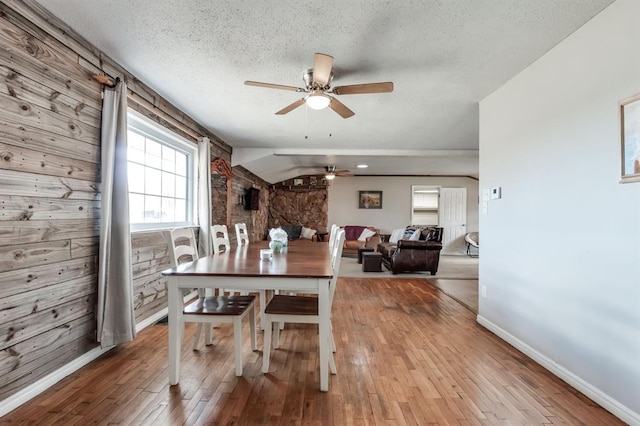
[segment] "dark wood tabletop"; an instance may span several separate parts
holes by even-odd
[[[176,268],[163,271],[163,275],[177,275],[181,276],[192,275],[207,276],[268,277],[309,278],[329,278],[333,275],[331,267],[330,256],[326,243],[319,243],[303,240],[289,242],[286,253],[273,254],[272,260],[260,260],[260,249],[268,249],[268,241],[253,242],[247,246],[233,248],[227,253],[216,254],[183,264]]]

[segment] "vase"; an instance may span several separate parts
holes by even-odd
[[[281,252],[282,248],[283,247],[282,242],[273,240],[269,242],[269,247],[273,252],[274,254],[279,253]]]

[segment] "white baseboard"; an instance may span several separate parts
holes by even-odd
[[[105,348],[97,347],[85,353],[51,373],[2,401],[0,405],[0,418],[37,396],[66,377],[99,357],[116,346],[112,346]],[[154,324],[168,314],[168,307],[147,318],[136,325],[136,332]],[[194,291],[184,297],[185,302],[197,297],[197,292]]]
[[[640,414],[635,412],[565,368],[559,365],[551,359],[495,324],[478,314],[477,322],[528,356],[548,370],[591,399],[623,421],[631,425],[640,425]]]

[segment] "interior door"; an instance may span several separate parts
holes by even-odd
[[[464,254],[464,237],[466,233],[466,188],[440,188],[439,218],[439,226],[443,228],[443,252]]]

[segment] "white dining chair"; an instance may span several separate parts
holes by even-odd
[[[214,253],[218,254],[222,252],[229,251],[231,246],[230,243],[228,232],[226,225],[211,225],[211,235],[213,246]]]
[[[211,225],[211,235],[215,255],[230,250],[231,245],[226,225]],[[264,330],[263,314],[266,303],[266,290],[259,290],[259,294],[261,317],[261,328]],[[220,287],[220,294],[225,294],[226,291],[231,295],[233,294],[248,295],[250,291],[244,290],[238,290]],[[244,235],[247,239],[245,244],[249,244],[247,229],[244,223],[235,225],[236,235],[239,236],[238,230],[240,225],[244,230]],[[238,245],[241,246],[240,239],[238,236]]]
[[[235,223],[235,228],[237,244],[239,247],[244,245],[249,244],[249,239],[248,234],[247,227],[245,223],[237,223],[236,225]]]
[[[272,331],[274,335],[274,347],[278,349],[280,326],[273,327],[273,323],[304,323],[319,324],[318,301],[318,296],[284,295],[280,294],[274,296],[266,307],[263,322],[266,326],[264,334],[263,353],[263,373],[268,373],[269,369]],[[340,229],[336,233],[335,247],[331,255],[331,263],[333,275],[329,283],[329,306],[331,311],[337,283],[345,234],[344,230]],[[332,375],[337,373],[333,352],[335,352],[335,341],[333,337],[333,330],[330,322],[331,353],[329,359],[329,365]]]
[[[338,229],[340,229],[338,225],[334,224],[332,224],[329,235],[329,243],[328,248],[330,253],[332,253],[335,242],[336,233]]]
[[[197,350],[199,339],[204,324],[206,328],[205,344],[211,344],[211,328],[214,324],[225,323],[233,323],[235,367],[236,376],[242,376],[243,367],[242,354],[242,321],[248,314],[252,350],[256,351],[256,332],[254,307],[255,297],[250,295],[244,296],[205,296],[200,290],[198,299],[186,306],[183,310],[181,332],[184,333],[184,322],[199,322],[192,349]],[[167,232],[167,237],[169,244],[169,254],[173,269],[186,261],[197,260],[199,257],[195,237],[192,228],[176,228]]]

